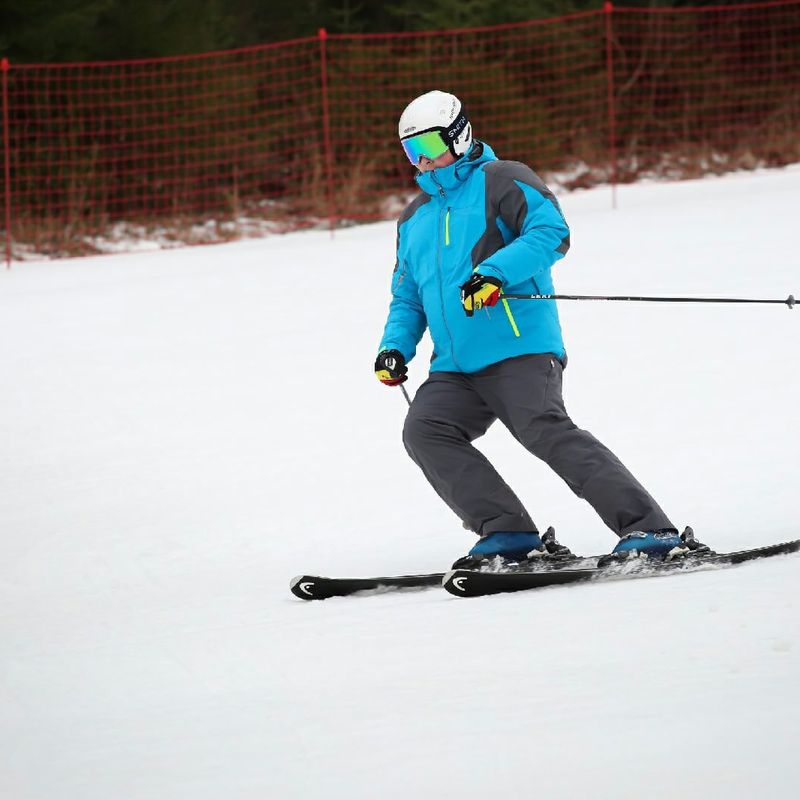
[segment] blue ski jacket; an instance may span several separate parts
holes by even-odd
[[[392,299],[380,349],[398,349],[409,363],[427,326],[435,346],[430,371],[473,373],[509,357],[550,352],[563,360],[565,353],[555,301],[504,300],[467,318],[461,302],[460,287],[475,272],[500,279],[505,293],[553,294],[551,268],[569,249],[569,229],[555,197],[532,170],[519,162],[498,160],[489,146],[476,140],[468,154],[449,166],[416,175],[421,194],[409,204],[398,221],[396,263],[391,283]]]

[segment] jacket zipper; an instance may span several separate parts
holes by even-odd
[[[454,339],[448,324],[446,316],[443,287],[442,268],[442,225],[438,225],[437,250],[437,272],[439,281],[440,297],[440,301],[443,323],[450,339],[452,360],[457,369],[461,371],[461,368],[455,356],[455,352]],[[450,208],[446,207],[444,222],[445,238],[445,245],[449,247],[449,220]],[[440,185],[439,192],[442,201],[446,200],[444,189]],[[440,210],[440,220],[442,216],[442,212]]]

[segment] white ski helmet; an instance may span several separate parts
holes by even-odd
[[[471,125],[463,110],[461,102],[454,94],[434,90],[420,96],[413,100],[402,113],[399,122],[398,131],[402,146],[412,164],[417,166],[421,157],[435,159],[449,150],[457,159],[469,151],[472,141]]]

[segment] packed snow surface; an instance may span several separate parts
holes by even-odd
[[[10,800],[264,800],[455,798],[797,798],[800,784],[800,557],[789,556],[719,571],[459,601],[440,590],[303,603],[288,594],[295,574],[366,575],[443,570],[473,542],[407,458],[399,438],[406,407],[401,392],[378,384],[371,370],[388,303],[396,228],[388,223],[195,249],[18,265],[0,275],[0,500],[1,796]],[[673,518],[721,551],[797,538],[800,310],[769,306],[561,302],[569,359],[564,393],[573,417],[616,451]],[[562,196],[574,247],[553,273],[561,292],[784,297],[800,293],[798,242],[800,167],[695,181],[621,187],[616,211],[606,188]],[[591,510],[497,424],[480,443],[543,527],[550,524],[577,553],[604,553],[616,541]],[[411,369],[411,392],[425,379],[430,345],[426,339]]]

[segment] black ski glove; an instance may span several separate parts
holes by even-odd
[[[404,356],[396,349],[382,351],[378,354],[374,367],[376,376],[384,385],[391,386],[396,386],[407,380],[407,368]]]

